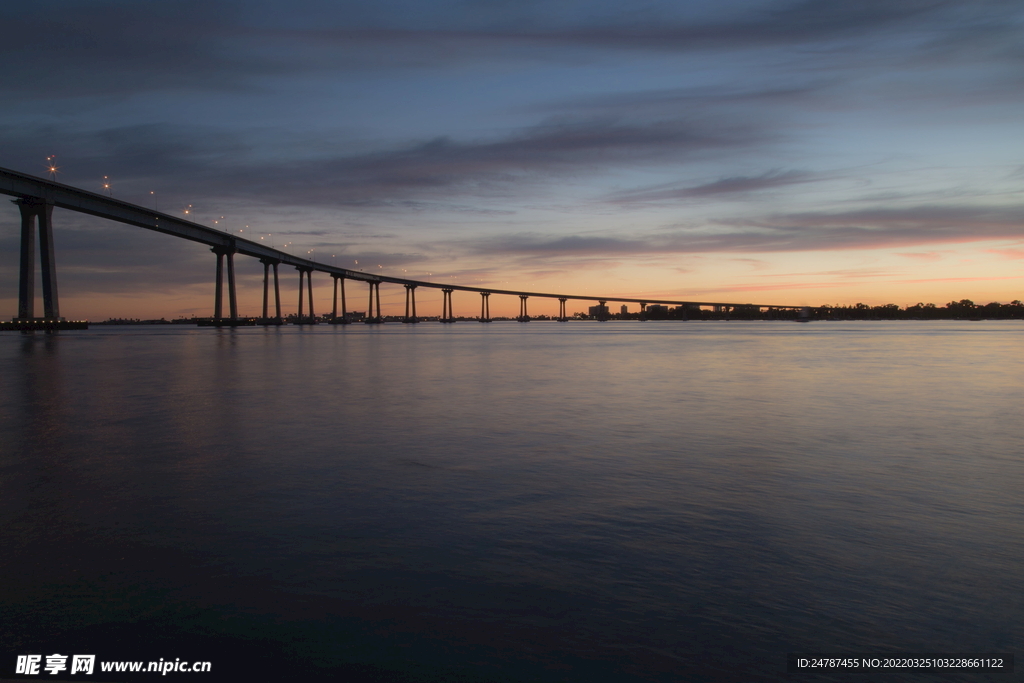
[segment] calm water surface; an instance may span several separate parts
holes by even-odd
[[[206,679],[434,681],[751,681],[847,679],[785,674],[786,652],[1013,652],[1022,641],[1024,609],[1024,365],[1020,322],[728,323],[468,323],[228,330],[177,327],[98,327],[81,333],[0,335],[0,657],[0,677],[12,676],[17,653],[95,653],[99,659],[203,659],[213,662]]]

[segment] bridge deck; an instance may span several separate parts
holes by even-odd
[[[232,249],[237,253],[261,259],[273,259],[282,264],[366,282],[382,282],[438,289],[557,299],[645,304],[739,307],[746,306],[780,309],[798,309],[802,306],[767,304],[658,299],[614,296],[599,296],[500,289],[434,282],[370,274],[307,260],[244,238],[234,236],[221,231],[174,216],[99,194],[0,167],[0,193],[20,198],[44,201],[57,207],[87,214],[217,247]]]

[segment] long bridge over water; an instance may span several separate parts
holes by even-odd
[[[403,286],[406,293],[404,322],[417,323],[416,290],[421,287],[441,290],[444,295],[440,322],[455,322],[451,295],[457,291],[480,294],[480,322],[491,322],[489,299],[494,294],[518,297],[520,301],[519,322],[530,321],[527,304],[529,298],[557,299],[560,303],[558,321],[567,321],[566,302],[571,300],[597,302],[606,313],[608,302],[639,304],[642,316],[648,305],[673,305],[697,308],[710,307],[717,311],[797,310],[801,306],[676,300],[566,294],[501,289],[432,282],[367,273],[329,265],[298,257],[263,244],[138,205],[12,170],[0,168],[0,193],[12,196],[20,211],[21,227],[18,315],[9,323],[0,323],[0,329],[61,329],[85,324],[66,321],[60,316],[54,250],[52,212],[55,207],[79,212],[209,245],[216,258],[216,268],[212,324],[228,326],[255,323],[238,317],[234,256],[241,255],[259,259],[264,267],[262,316],[256,324],[282,324],[279,269],[282,265],[296,268],[299,276],[297,321],[314,321],[312,272],[321,272],[332,276],[333,308],[329,321],[335,323],[348,323],[345,283],[347,279],[368,285],[367,311],[363,322],[383,323],[380,305],[380,285],[385,283]],[[44,317],[35,317],[35,260],[37,231],[39,245]],[[225,280],[227,289],[228,309],[226,316],[223,307]],[[274,315],[270,315],[272,278]],[[308,316],[303,314],[308,293]]]

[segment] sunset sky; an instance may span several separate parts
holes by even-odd
[[[45,177],[47,156],[56,155],[60,182],[99,192],[107,175],[113,196],[179,215],[191,203],[198,219],[327,263],[418,279],[540,291],[799,305],[1024,300],[1024,3],[1013,1],[850,0],[670,2],[380,1],[67,0],[1,7],[0,166]],[[215,260],[207,247],[57,209],[54,215],[62,314],[88,318],[211,315]],[[17,209],[6,202],[0,213],[0,318],[16,314],[19,225]],[[261,265],[241,258],[242,314],[259,313]],[[456,315],[478,311],[478,296],[455,294]],[[385,313],[398,313],[404,292],[384,286]],[[492,298],[492,314],[515,314],[518,300]],[[440,313],[440,293],[423,293],[421,313]],[[285,307],[292,312],[297,274],[288,270]],[[329,278],[320,275],[317,307],[329,306]],[[531,313],[553,313],[558,302],[531,304]]]

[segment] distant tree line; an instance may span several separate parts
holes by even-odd
[[[898,319],[902,320],[979,319],[1024,319],[1024,304],[1019,299],[1006,304],[995,302],[981,305],[967,299],[947,303],[945,306],[940,307],[932,303],[920,303],[902,308],[895,304],[887,304],[873,307],[860,303],[851,306],[825,305],[812,310],[812,316],[821,319],[836,319],[845,320],[862,319],[883,320]]]
[[[642,318],[652,320],[785,320],[808,316],[814,320],[941,320],[1024,319],[1024,304],[1019,299],[1006,304],[995,302],[979,305],[968,299],[961,299],[940,307],[932,303],[920,303],[902,308],[895,304],[872,306],[862,303],[845,306],[826,304],[801,310],[759,308],[755,306],[738,306],[723,310],[713,310],[690,305],[672,307],[662,306],[650,306]],[[642,319],[640,312],[608,313],[608,319],[632,320]],[[573,316],[578,319],[596,319],[591,314],[577,313]]]

